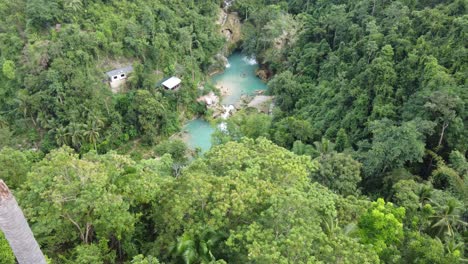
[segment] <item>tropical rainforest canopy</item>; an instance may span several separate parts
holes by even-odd
[[[243,0],[229,1],[228,7],[220,0],[0,0],[0,176],[12,190],[28,221],[37,241],[50,263],[445,263],[466,263],[468,256],[468,138],[468,2],[464,0]],[[214,147],[204,155],[188,150],[183,141],[168,138],[180,130],[185,121],[195,116],[210,116],[210,111],[195,98],[216,89],[206,81],[227,43],[218,23],[222,7],[237,13],[242,25],[242,39],[236,47],[248,56],[255,56],[268,76],[268,93],[275,97],[273,113],[269,115],[244,108],[226,121],[226,129],[218,129],[213,136]],[[134,71],[127,81],[125,92],[111,93],[104,73],[123,63],[133,65]],[[181,75],[184,87],[176,92],[169,92],[156,85],[164,76]],[[7,241],[0,231],[0,264],[12,264],[16,261]]]

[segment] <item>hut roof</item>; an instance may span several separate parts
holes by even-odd
[[[110,77],[112,77],[116,75],[125,74],[129,73],[133,71],[133,67],[132,66],[129,66],[125,67],[116,69],[106,72],[106,75]]]
[[[170,78],[164,81],[162,84],[164,86],[168,89],[172,89],[174,88],[181,83],[181,79],[178,78],[173,76],[173,77]]]

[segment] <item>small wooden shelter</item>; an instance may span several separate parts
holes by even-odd
[[[163,81],[161,85],[166,89],[170,90],[174,90],[180,87],[181,81],[182,80],[174,76],[171,77],[167,79],[168,80]]]

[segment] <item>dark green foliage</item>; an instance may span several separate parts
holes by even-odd
[[[305,143],[311,143],[313,138],[313,129],[311,125],[306,121],[297,119],[293,117],[289,117],[283,119],[275,124],[273,131],[272,138],[274,142],[281,146],[291,148],[296,140],[299,140]]]
[[[51,25],[51,23],[55,22],[60,14],[58,2],[54,0],[53,1],[43,0],[27,0],[26,7],[26,13],[27,25],[37,29],[42,29],[46,27]]]
[[[340,129],[337,134],[335,141],[335,150],[339,152],[343,152],[344,150],[349,148],[351,147],[348,136],[345,131],[344,129]]]
[[[411,263],[430,263],[445,264],[460,263],[459,257],[460,255],[460,250],[456,248],[454,252],[446,252],[444,245],[441,240],[432,238],[426,235],[417,233],[418,232],[412,232],[407,239],[408,241],[408,247],[403,251],[404,253],[403,257],[407,261]]]
[[[244,48],[246,53],[252,54],[275,74],[269,82],[270,92],[277,98],[270,136],[276,143],[297,153],[316,157],[320,167],[330,173],[313,172],[312,178],[335,190],[343,183],[345,160],[334,163],[330,159],[334,154],[330,150],[347,153],[362,163],[362,190],[372,197],[392,197],[408,210],[404,228],[418,232],[409,232],[410,239],[400,235],[398,239],[390,243],[398,246],[378,251],[382,261],[406,263],[411,262],[457,263],[464,256],[462,235],[466,235],[466,226],[462,219],[467,213],[459,208],[460,204],[466,207],[468,189],[466,184],[467,122],[468,118],[466,108],[468,101],[467,91],[466,42],[466,1],[351,1],[236,1],[233,7],[246,22]],[[279,23],[292,14],[296,26],[278,35],[269,25],[275,25],[278,32],[285,28]],[[419,249],[423,245],[434,249],[435,254]],[[294,38],[289,38],[287,32],[294,32]],[[334,144],[326,139],[334,139]],[[375,240],[372,245],[379,246]],[[271,10],[266,16],[265,10]]]
[[[31,168],[32,164],[32,157],[33,153],[22,152],[17,150],[12,149],[7,147],[0,150],[0,179],[2,179],[7,183],[9,187],[14,189],[19,187],[26,181],[27,175]]]
[[[388,119],[400,123],[417,119],[435,122],[434,130],[426,132],[428,136],[424,142],[428,147],[441,152],[445,158],[454,148],[466,153],[466,101],[466,56],[457,54],[466,54],[464,31],[466,3],[462,1],[452,1],[436,4],[426,1],[403,1],[383,2],[369,1],[284,1],[280,4],[276,1],[236,1],[234,8],[244,16],[248,25],[245,42],[248,53],[253,53],[278,74],[268,83],[276,99],[277,105],[286,115],[309,121],[314,131],[312,142],[323,136],[337,139],[340,128],[345,131],[351,145],[356,146],[358,142],[371,137],[371,125],[373,121]],[[268,30],[268,24],[283,19],[281,15],[287,12],[299,14],[294,20],[301,25],[294,39],[288,39],[286,35],[278,36]],[[263,10],[278,10],[282,12],[271,12],[265,17]],[[256,43],[254,51],[249,43]],[[341,141],[337,150],[342,151]],[[282,122],[278,119],[273,123]]]
[[[364,165],[363,170],[367,181],[366,186],[369,190],[380,186],[382,177],[385,173],[393,169],[402,167],[409,162],[421,162],[424,154],[424,139],[423,134],[419,132],[415,122],[408,122],[404,123],[400,126],[395,126],[390,120],[383,120],[381,121],[374,121],[371,125],[370,129],[373,135],[372,139],[372,143],[368,149],[365,145],[361,147],[361,159]]]
[[[218,1],[205,1],[203,5],[188,5],[183,1],[146,1],[130,2],[70,0],[60,1],[29,0],[25,1],[6,1],[0,10],[3,21],[0,36],[0,112],[9,124],[10,130],[17,132],[18,136],[25,137],[28,130],[33,134],[30,144],[40,142],[43,150],[47,151],[64,144],[83,152],[94,149],[102,153],[119,146],[131,139],[143,137],[145,142],[151,143],[178,130],[181,112],[189,116],[199,110],[192,106],[197,95],[195,87],[204,77],[204,73],[214,56],[222,47],[223,39],[217,32],[214,22],[217,15]],[[144,101],[137,94],[113,95],[104,80],[106,71],[115,68],[122,61],[132,61],[135,67],[135,73],[127,83],[130,90],[148,90],[157,97],[157,104],[151,99]],[[156,96],[155,85],[163,75],[176,75],[183,78],[183,89],[177,94]],[[157,111],[152,121],[143,119],[153,110]],[[164,109],[155,105],[163,105]]]

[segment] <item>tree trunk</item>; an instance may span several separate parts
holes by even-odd
[[[441,147],[445,131],[445,130],[448,126],[448,123],[444,122],[442,126],[442,131],[441,129],[440,137],[438,143],[437,149],[438,151],[440,147]]]
[[[4,182],[0,179],[0,228],[3,232],[14,253],[19,264],[46,264],[45,258],[41,251],[23,214],[14,197]]]
[[[373,6],[371,16],[374,16],[374,14],[376,6],[376,0],[373,0]]]

